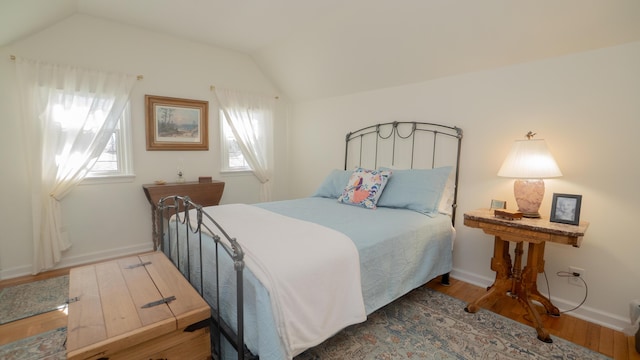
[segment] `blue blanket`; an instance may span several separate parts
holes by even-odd
[[[441,214],[431,217],[410,210],[385,208],[379,207],[373,210],[338,203],[335,199],[311,197],[293,200],[256,204],[256,206],[287,216],[316,223],[344,233],[354,242],[359,253],[362,289],[367,315],[438,276],[451,271],[453,231],[450,217]],[[245,342],[250,351],[265,360],[279,360],[287,358],[277,330],[270,303],[269,293],[248,268],[244,271]],[[219,277],[222,297],[219,309],[224,309],[223,317],[235,329],[235,281],[231,273],[221,273]],[[186,261],[182,261],[181,272],[190,274],[190,281],[199,288],[199,242],[191,241],[190,245],[191,271],[186,270]],[[215,289],[214,275],[204,271],[204,297],[211,302]],[[214,262],[212,241],[204,241],[202,256],[205,270]],[[223,349],[225,359],[235,358],[228,346]],[[220,264],[232,270],[231,260],[222,258]],[[180,258],[186,257],[185,245],[181,245]],[[166,245],[165,252],[169,249],[175,255],[175,245]],[[232,238],[234,229],[224,229]],[[237,239],[241,245],[243,239]],[[183,228],[180,233],[186,234]]]

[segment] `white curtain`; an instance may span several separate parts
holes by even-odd
[[[215,88],[215,93],[217,100],[225,118],[230,128],[239,145],[245,159],[252,169],[254,174],[261,183],[260,201],[271,201],[271,184],[272,170],[270,166],[273,150],[272,136],[273,132],[273,115],[275,111],[275,100],[273,96],[268,96],[244,93],[237,90]]]
[[[87,174],[104,149],[120,118],[126,105],[136,77],[131,75],[115,74],[63,65],[50,64],[16,57],[17,78],[20,95],[26,159],[28,166],[31,191],[32,222],[34,249],[33,260],[33,274],[51,268],[60,261],[62,252],[70,247],[71,243],[63,226],[61,215],[60,202]]]

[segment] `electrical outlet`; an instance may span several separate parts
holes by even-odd
[[[586,273],[586,270],[579,268],[571,266],[569,268],[570,277],[569,275],[568,280],[569,284],[579,286],[584,288],[584,284],[583,280],[586,281],[585,277]],[[577,277],[571,275],[575,273],[579,274],[579,276]],[[582,280],[578,279],[578,277],[583,278],[582,279]]]

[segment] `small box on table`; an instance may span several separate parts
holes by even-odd
[[[495,209],[494,212],[494,216],[497,217],[505,219],[512,220],[522,219],[523,217],[523,213],[519,211],[510,210],[504,209]]]

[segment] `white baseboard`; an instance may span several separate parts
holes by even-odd
[[[449,275],[452,277],[470,284],[485,288],[493,283],[494,278],[489,278],[482,276],[478,276],[477,274],[454,268]]]
[[[71,257],[62,259],[61,262],[53,269],[83,265],[89,263],[153,250],[152,244],[141,244],[137,245],[125,247]],[[609,328],[619,331],[623,331],[630,326],[629,319],[605,312],[586,306],[581,307],[569,313],[569,315]],[[494,279],[482,276],[462,270],[454,268],[450,274],[451,277],[480,287],[486,287],[492,284]],[[31,274],[31,265],[27,265],[8,269],[4,269],[0,271],[0,279],[7,279]],[[552,302],[561,310],[574,308],[576,304],[570,301],[563,299],[552,297]]]
[[[147,244],[145,243],[97,252],[69,257],[63,257],[62,260],[51,270],[62,268],[77,266],[98,261],[106,260],[118,257],[151,251],[153,250],[153,246],[151,243]],[[0,280],[8,279],[32,274],[32,264],[0,270]]]
[[[591,322],[596,324],[619,331],[623,331],[627,328],[631,326],[630,320],[614,314],[608,313],[583,305],[577,309],[566,314]],[[494,278],[489,278],[465,271],[454,268],[450,274],[451,277],[474,285],[486,288],[493,283]],[[570,301],[552,296],[551,301],[562,311],[574,308],[577,304]]]

